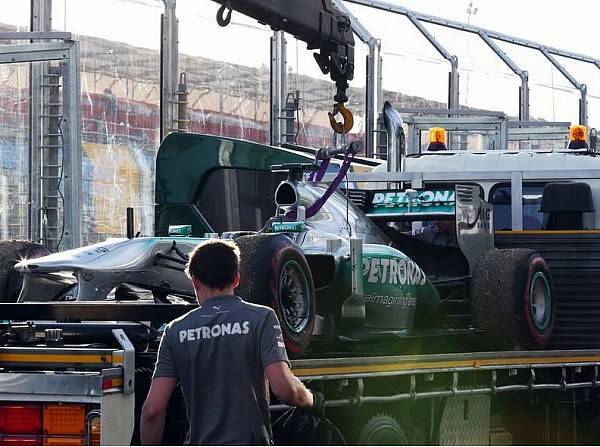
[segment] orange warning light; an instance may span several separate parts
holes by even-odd
[[[580,149],[588,147],[587,142],[587,131],[586,126],[582,125],[571,125],[569,131],[569,142],[568,149]]]
[[[446,142],[446,132],[444,128],[438,127],[434,127],[429,129],[429,144],[427,150],[430,151],[438,151],[447,149]]]

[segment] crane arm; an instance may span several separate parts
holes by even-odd
[[[212,0],[222,5],[217,14],[217,22],[222,26],[229,24],[233,10],[253,18],[275,30],[282,30],[307,43],[308,50],[319,50],[313,54],[322,73],[329,74],[336,86],[335,104],[329,120],[337,133],[347,133],[351,128],[352,115],[343,105],[348,101],[347,90],[354,75],[354,39],[349,16],[341,11],[329,0]],[[337,123],[333,117],[338,112],[342,114],[345,122]]]

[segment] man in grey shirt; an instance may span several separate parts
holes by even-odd
[[[282,402],[318,412],[322,412],[323,396],[310,391],[292,374],[278,320],[273,310],[267,307],[247,303],[232,293],[239,283],[239,250],[233,242],[217,240],[201,244],[192,252],[186,271],[192,282],[200,307],[173,321],[166,327],[161,342],[152,383],[141,416],[141,439],[143,444],[160,444],[164,428],[165,411],[170,397],[177,383],[181,383],[190,427],[186,443],[196,445],[269,445],[272,441],[269,407],[269,383],[274,393]]]

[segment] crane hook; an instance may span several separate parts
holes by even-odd
[[[338,134],[345,134],[349,132],[352,128],[354,123],[353,116],[352,112],[344,106],[343,102],[338,102],[333,105],[332,112],[328,112],[329,119],[331,128]],[[339,123],[334,117],[339,113],[342,115],[343,121]]]
[[[218,11],[216,16],[217,22],[221,27],[226,27],[231,22],[232,10],[231,5],[229,1],[225,1],[221,6]],[[224,14],[227,9],[227,15]]]

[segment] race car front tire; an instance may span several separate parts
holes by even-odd
[[[241,281],[236,293],[246,301],[271,307],[275,312],[280,322],[286,348],[292,355],[302,353],[310,342],[316,318],[316,301],[313,281],[307,261],[299,247],[289,238],[282,234],[258,234],[241,236],[235,240],[240,249],[241,255],[240,271]]]
[[[542,256],[533,249],[502,249],[485,252],[478,261],[472,274],[471,295],[473,318],[476,327],[485,330],[486,347],[504,349],[540,349],[547,345],[551,337],[555,318],[556,309],[552,279],[550,271]]]

